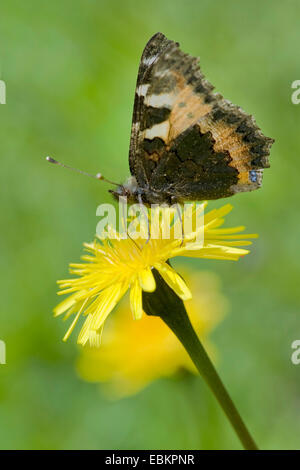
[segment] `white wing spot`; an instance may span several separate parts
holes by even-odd
[[[139,130],[140,125],[139,122],[134,122],[132,125],[132,131],[136,132],[136,134]]]
[[[164,121],[163,123],[157,124],[146,130],[145,134],[145,138],[150,139],[150,140],[156,138],[154,137],[158,137],[166,141],[168,137],[169,133],[170,126],[169,121]]]
[[[165,76],[168,72],[168,70],[159,70],[155,72],[154,75],[155,77],[160,78]]]
[[[145,96],[150,85],[148,84],[142,84],[144,85],[140,85],[137,90],[137,95],[140,96]]]
[[[172,108],[173,105],[176,99],[176,97],[172,94],[166,93],[162,93],[164,94],[153,94],[147,97],[146,102],[147,105],[158,108],[169,107],[167,108]]]
[[[152,56],[150,57],[145,57],[142,62],[144,64],[142,65],[148,66],[152,64],[156,59],[157,56]]]

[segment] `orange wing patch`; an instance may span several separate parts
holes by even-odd
[[[204,116],[211,112],[212,108],[212,104],[206,104],[204,95],[196,93],[193,86],[187,84],[183,76],[177,73],[174,74],[176,78],[177,86],[176,100],[175,102],[169,118],[170,124],[169,141],[174,139],[188,128],[196,123]]]
[[[230,165],[238,170],[240,175],[247,170],[248,172],[251,168],[251,156],[249,144],[243,142],[243,136],[237,133],[234,126],[227,124],[223,121],[214,122],[209,117],[203,119],[199,122],[199,126],[202,133],[211,132],[213,138],[215,142],[214,149],[217,152],[221,152],[228,151],[232,160]]]

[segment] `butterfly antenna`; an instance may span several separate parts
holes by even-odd
[[[104,181],[113,185],[119,186],[119,184],[111,181],[105,178],[101,173],[97,173],[96,175],[91,174],[76,168],[71,167],[56,160],[49,156],[47,156],[46,159],[49,162],[54,164],[76,172],[96,179]]]

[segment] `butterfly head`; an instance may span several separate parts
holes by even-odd
[[[118,185],[116,189],[110,190],[109,191],[117,200],[121,197],[125,197],[130,201],[136,201],[137,199],[138,185],[135,177],[131,176],[124,182],[126,183],[119,185]]]

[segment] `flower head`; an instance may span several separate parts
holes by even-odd
[[[138,392],[153,381],[162,377],[168,377],[183,369],[196,374],[196,368],[172,332],[160,318],[146,315],[138,322],[128,321],[128,307],[126,302],[122,302],[117,311],[108,322],[100,348],[87,347],[82,349],[77,365],[78,372],[83,379],[92,382],[99,382],[109,397],[117,398]],[[215,349],[208,340],[209,333],[219,324],[227,310],[228,306],[227,300],[220,291],[219,278],[212,272],[190,272],[181,265],[180,269],[193,292],[193,299],[184,302],[195,330],[201,337],[210,354],[216,357]]]
[[[245,235],[240,233],[245,227],[225,228],[220,228],[224,222],[224,217],[233,207],[228,204],[218,209],[214,209],[204,215],[203,226],[185,235],[184,240],[174,237],[180,221],[175,219],[174,210],[167,208],[161,209],[161,217],[158,228],[158,236],[145,243],[145,237],[142,233],[146,229],[142,227],[141,234],[140,238],[134,240],[130,238],[122,239],[119,233],[110,228],[111,238],[97,239],[92,243],[84,245],[88,254],[82,257],[83,263],[75,264],[70,264],[70,273],[78,276],[76,278],[58,281],[61,289],[60,294],[70,294],[70,296],[58,305],[54,311],[56,316],[64,313],[66,319],[75,313],[75,317],[64,339],[66,340],[73,330],[80,316],[84,314],[86,318],[78,338],[78,343],[85,345],[89,340],[90,344],[99,345],[103,324],[107,317],[128,290],[130,290],[130,308],[135,319],[140,319],[143,313],[142,300],[142,291],[153,292],[156,287],[152,269],[156,269],[167,283],[182,300],[188,300],[193,296],[181,276],[166,262],[171,258],[179,256],[213,259],[236,260],[249,252],[239,246],[251,244],[245,239],[255,237],[255,235]],[[171,224],[170,237],[165,239],[162,235],[167,224]],[[198,211],[203,209],[193,205],[193,214],[196,218]],[[199,241],[199,230],[203,231],[204,239]]]

